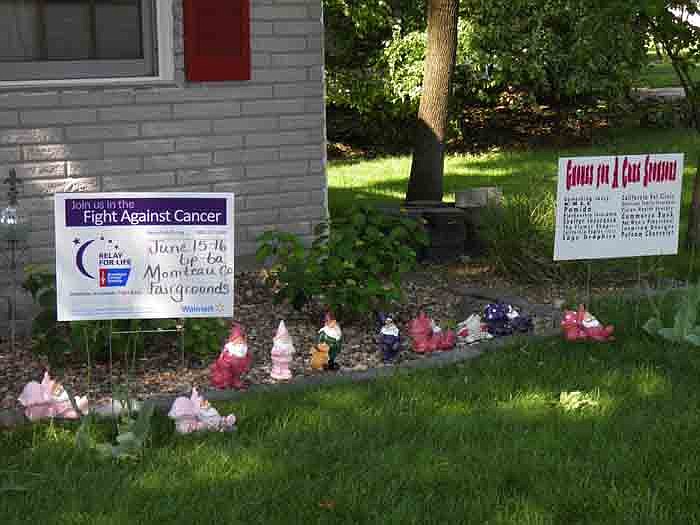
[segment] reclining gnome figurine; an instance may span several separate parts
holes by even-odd
[[[273,340],[273,347],[271,351],[272,368],[270,375],[272,379],[279,380],[286,380],[291,379],[292,375],[289,367],[295,351],[291,337],[286,328],[284,321],[280,321],[277,332]]]
[[[216,361],[211,367],[211,382],[214,387],[221,389],[233,389],[245,390],[246,386],[240,377],[250,369],[252,358],[248,351],[246,336],[241,326],[237,323],[233,323],[228,340]]]
[[[80,415],[76,412],[71,403],[68,394],[60,383],[52,379],[46,370],[41,383],[32,380],[25,386],[18,400],[25,408],[25,415],[31,422],[46,418],[78,419]],[[88,409],[88,397],[75,397],[76,404],[81,412],[86,413]]]
[[[602,342],[614,340],[614,327],[610,325],[604,326],[589,312],[585,309],[584,305],[579,305],[578,311],[565,311],[561,324],[565,339],[570,341],[585,340],[592,340]]]
[[[200,431],[212,431],[225,432],[235,430],[236,417],[232,414],[224,417],[201,396],[194,386],[189,398],[183,396],[175,399],[167,416],[175,420],[176,432],[184,434]]]
[[[341,367],[335,361],[342,348],[342,334],[341,329],[332,313],[326,313],[324,325],[319,331],[318,342],[316,346],[312,348],[312,355],[311,366],[315,369],[322,369],[337,370]]]
[[[422,311],[421,311],[417,317],[409,322],[408,331],[413,341],[413,350],[418,353],[422,353],[431,352],[439,350],[449,350],[455,346],[456,340],[456,335],[454,331],[450,330],[443,331],[435,322]]]

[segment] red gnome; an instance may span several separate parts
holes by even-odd
[[[565,310],[564,316],[561,322],[561,326],[564,333],[564,337],[569,341],[588,340],[603,342],[611,341],[615,339],[613,335],[614,327],[610,325],[605,326],[581,305],[580,305],[577,312]]]
[[[234,323],[231,328],[228,340],[216,361],[211,365],[211,382],[214,387],[221,389],[228,389],[232,388],[242,390],[247,388],[240,377],[250,369],[252,359],[248,351],[246,336],[240,324]]]

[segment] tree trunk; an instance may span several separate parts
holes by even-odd
[[[428,14],[427,45],[423,85],[418,115],[418,125],[406,201],[443,201],[443,175],[444,143],[447,132],[448,105],[451,83],[456,57],[458,9],[459,0],[430,0]]]
[[[700,156],[699,154],[695,178],[693,182],[692,199],[689,211],[687,231],[687,247],[690,249],[700,247]]]

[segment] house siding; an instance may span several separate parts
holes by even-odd
[[[22,263],[54,263],[53,193],[79,191],[231,191],[236,193],[236,253],[238,267],[245,267],[255,252],[257,234],[277,227],[310,238],[314,225],[326,217],[325,140],[322,19],[320,0],[251,0],[251,33],[252,77],[250,81],[212,82],[189,82],[185,80],[184,63],[182,0],[173,1],[175,80],[164,85],[120,87],[0,89],[0,182],[12,167],[24,182],[20,190],[20,205],[29,220],[32,230],[29,248]],[[0,295],[9,295],[7,271],[0,272]],[[7,317],[6,301],[0,302],[0,327]],[[28,304],[19,305],[20,317],[29,310]]]

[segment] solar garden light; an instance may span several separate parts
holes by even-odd
[[[17,178],[16,169],[10,169],[8,178],[3,183],[8,185],[8,205],[0,213],[0,242],[5,248],[5,257],[7,261],[10,278],[11,295],[8,299],[9,306],[10,342],[11,349],[14,353],[16,340],[16,329],[17,289],[19,285],[17,275],[18,256],[24,250],[29,231],[27,223],[19,208],[17,199],[18,193],[17,186],[22,181]]]

